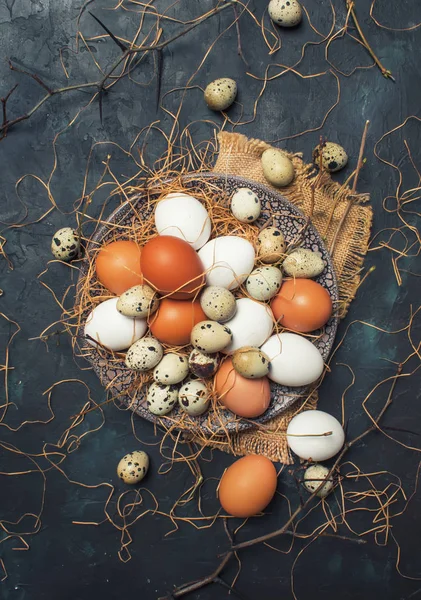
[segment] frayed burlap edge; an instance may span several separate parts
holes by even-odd
[[[341,319],[345,316],[351,302],[354,298],[361,278],[360,273],[368,247],[372,218],[372,208],[365,203],[369,200],[368,194],[354,196],[351,208],[337,238],[333,255],[333,261],[338,281],[340,302],[339,313]],[[318,396],[316,390],[303,404],[296,403],[284,412],[257,429],[231,435],[229,439],[224,438],[208,440],[206,445],[238,456],[248,454],[262,454],[274,461],[291,464],[292,460],[286,440],[286,430],[291,418],[303,409],[313,409],[317,407]],[[263,174],[260,158],[263,152],[271,146],[263,141],[249,138],[240,134],[223,132],[218,135],[219,152],[213,171],[220,174],[241,176],[272,187],[268,183]],[[351,196],[351,190],[333,181],[328,173],[323,173],[316,186],[312,222],[324,239],[328,248],[331,243]],[[313,165],[304,163],[301,154],[287,153],[294,165],[296,176],[291,185],[279,190],[290,202],[298,207],[304,214],[308,214],[311,204],[312,188],[317,174]],[[199,439],[189,435],[189,441],[203,443]],[[327,226],[333,205],[335,209],[328,228]]]

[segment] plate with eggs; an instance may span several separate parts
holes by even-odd
[[[171,429],[202,431],[206,435],[217,435],[254,427],[281,413],[299,398],[306,398],[320,380],[336,334],[338,290],[331,258],[319,234],[303,214],[279,193],[262,185],[242,178],[208,173],[169,180],[134,194],[99,227],[88,243],[78,284],[76,306],[79,319],[78,350],[91,364],[110,396],[143,417]]]

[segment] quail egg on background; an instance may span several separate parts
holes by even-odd
[[[204,383],[198,380],[191,380],[184,383],[181,387],[179,393],[179,404],[182,410],[191,416],[198,416],[204,413],[208,408],[210,400],[209,392]]]
[[[201,352],[197,349],[193,349],[189,357],[189,367],[191,372],[195,375],[200,378],[205,379],[212,376],[216,373],[218,367],[219,359],[218,354],[209,354]]]
[[[248,379],[255,379],[263,377],[267,375],[269,371],[270,361],[267,355],[257,348],[253,347],[242,347],[234,352],[232,359],[232,363],[234,368],[239,374]]]
[[[261,213],[261,202],[257,195],[250,189],[246,187],[243,187],[236,190],[231,199],[231,210],[235,218],[241,222],[246,223],[251,223],[257,220]]]
[[[277,294],[280,288],[282,280],[282,273],[276,266],[265,266],[263,267],[259,267],[250,274],[246,281],[246,288],[249,295],[253,298],[260,301],[265,301],[270,299]]]
[[[322,167],[331,172],[335,172],[340,170],[345,167],[348,161],[348,156],[343,147],[336,143],[332,142],[326,142],[322,148]],[[318,167],[320,164],[320,145],[317,145],[313,151],[313,161]]]
[[[284,187],[289,185],[293,180],[295,176],[295,170],[292,162],[283,151],[273,148],[269,148],[263,152],[261,159],[263,173],[268,182],[277,187]]]
[[[321,274],[325,267],[325,263],[321,257],[320,253],[304,248],[298,248],[286,257],[282,264],[282,268],[286,275],[297,278],[310,278],[315,277]]]
[[[179,387],[176,385],[166,385],[154,382],[150,385],[147,392],[147,398],[146,396],[148,410],[153,414],[157,416],[162,416],[167,414],[172,411],[178,399],[179,391]]]
[[[217,321],[222,323],[230,319],[234,316],[236,309],[236,304],[234,295],[227,289],[219,286],[209,286],[204,289],[200,299],[200,304],[203,311],[210,320]]]
[[[129,317],[146,317],[154,313],[157,309],[159,305],[159,300],[155,291],[149,285],[143,284],[145,285],[137,285],[129,289],[120,296],[117,303],[117,310],[122,314]]]
[[[304,485],[309,493],[314,493],[321,484],[323,480],[327,478],[329,474],[329,469],[325,466],[321,464],[314,464],[307,468],[304,474]],[[320,498],[324,498],[332,491],[333,487],[333,480],[329,478],[326,482],[317,493],[316,496]]]
[[[201,321],[194,326],[191,332],[191,344],[197,349],[202,352],[209,353],[213,353],[218,352],[230,344],[232,340],[232,334],[230,329],[223,325],[213,321]]]
[[[124,483],[132,485],[140,482],[145,476],[149,467],[149,457],[145,451],[134,451],[124,456],[118,464],[117,471],[118,476],[122,479]]]
[[[58,259],[64,261],[69,261],[78,255],[80,248],[80,241],[78,233],[73,229],[68,226],[57,231],[52,238],[51,247],[52,254]]]
[[[284,236],[280,230],[274,227],[265,227],[259,234],[257,240],[257,246],[258,258],[265,263],[274,263],[279,261],[284,255],[286,247]]]
[[[234,79],[228,78],[219,78],[208,84],[204,93],[204,99],[209,108],[216,111],[223,111],[233,104],[237,94],[237,85]]]
[[[161,360],[163,356],[163,350],[162,346],[158,340],[152,337],[147,336],[139,340],[132,345],[127,352],[125,363],[128,368],[136,371],[145,372],[155,367]]]
[[[302,19],[302,9],[300,3],[296,0],[270,0],[268,8],[269,15],[273,22],[283,27],[293,27],[299,24]]]
[[[189,371],[189,363],[187,357],[173,353],[167,353],[157,365],[154,370],[153,377],[156,382],[167,385],[180,383],[187,375]]]

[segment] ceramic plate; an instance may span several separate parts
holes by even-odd
[[[240,177],[219,175],[209,173],[186,177],[185,181],[186,187],[202,187],[210,182],[224,191],[229,196],[239,187],[248,187],[258,195],[262,204],[262,213],[256,224],[260,226],[273,216],[272,225],[278,227],[283,233],[287,242],[295,240],[305,220],[303,214],[285,198],[280,194],[262,185]],[[250,420],[234,418],[230,411],[223,411],[217,419],[212,420],[212,415],[208,413],[194,419],[194,426],[206,433],[241,431],[263,423],[283,412],[300,397],[306,396],[309,388],[290,388],[271,382],[271,401],[268,410],[259,418]],[[144,392],[139,392],[134,401],[126,391],[132,383],[132,376],[123,363],[111,363],[83,340],[81,345],[82,349],[88,350],[87,358],[104,386],[107,386],[112,394],[118,394],[121,401],[145,419],[171,427],[174,422],[165,417],[157,418],[148,411]],[[334,303],[338,301],[338,288],[331,258],[319,234],[310,223],[301,245],[306,248],[320,252],[326,265],[325,270],[316,280],[328,290]],[[135,214],[148,218],[152,210],[151,204],[144,203],[144,197],[140,195],[121,205],[109,218],[108,222],[123,226],[130,226]],[[333,345],[337,327],[337,317],[332,317],[324,328],[323,334],[315,344],[326,362]],[[88,254],[95,251],[99,245],[115,237],[115,229],[111,232],[106,223],[98,229],[87,250]],[[88,263],[83,262],[81,277],[86,275]],[[150,189],[150,197],[154,197]]]

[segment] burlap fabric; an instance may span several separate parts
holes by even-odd
[[[339,314],[343,319],[360,283],[360,273],[367,250],[372,220],[372,208],[366,204],[368,195],[357,195],[352,198],[352,206],[341,228],[334,247],[333,260],[338,281],[340,299]],[[232,435],[228,439],[209,439],[206,445],[237,455],[243,455],[251,453],[263,454],[272,460],[290,464],[291,458],[286,441],[286,429],[292,417],[304,408],[298,402],[282,414],[256,429]],[[241,176],[268,185],[261,167],[261,154],[271,146],[262,141],[248,138],[240,134],[223,132],[218,135],[219,145],[219,153],[213,170],[217,173]],[[315,189],[312,223],[326,241],[329,248],[342,217],[348,206],[351,190],[333,181],[328,173],[323,173]],[[312,201],[312,188],[315,181],[316,173],[313,165],[304,163],[300,154],[289,154],[295,168],[296,176],[292,184],[282,190],[282,194],[305,214],[308,214]],[[305,403],[305,409],[316,408],[318,399],[316,391]],[[193,437],[190,441],[204,442]],[[331,213],[334,206],[333,218]]]

